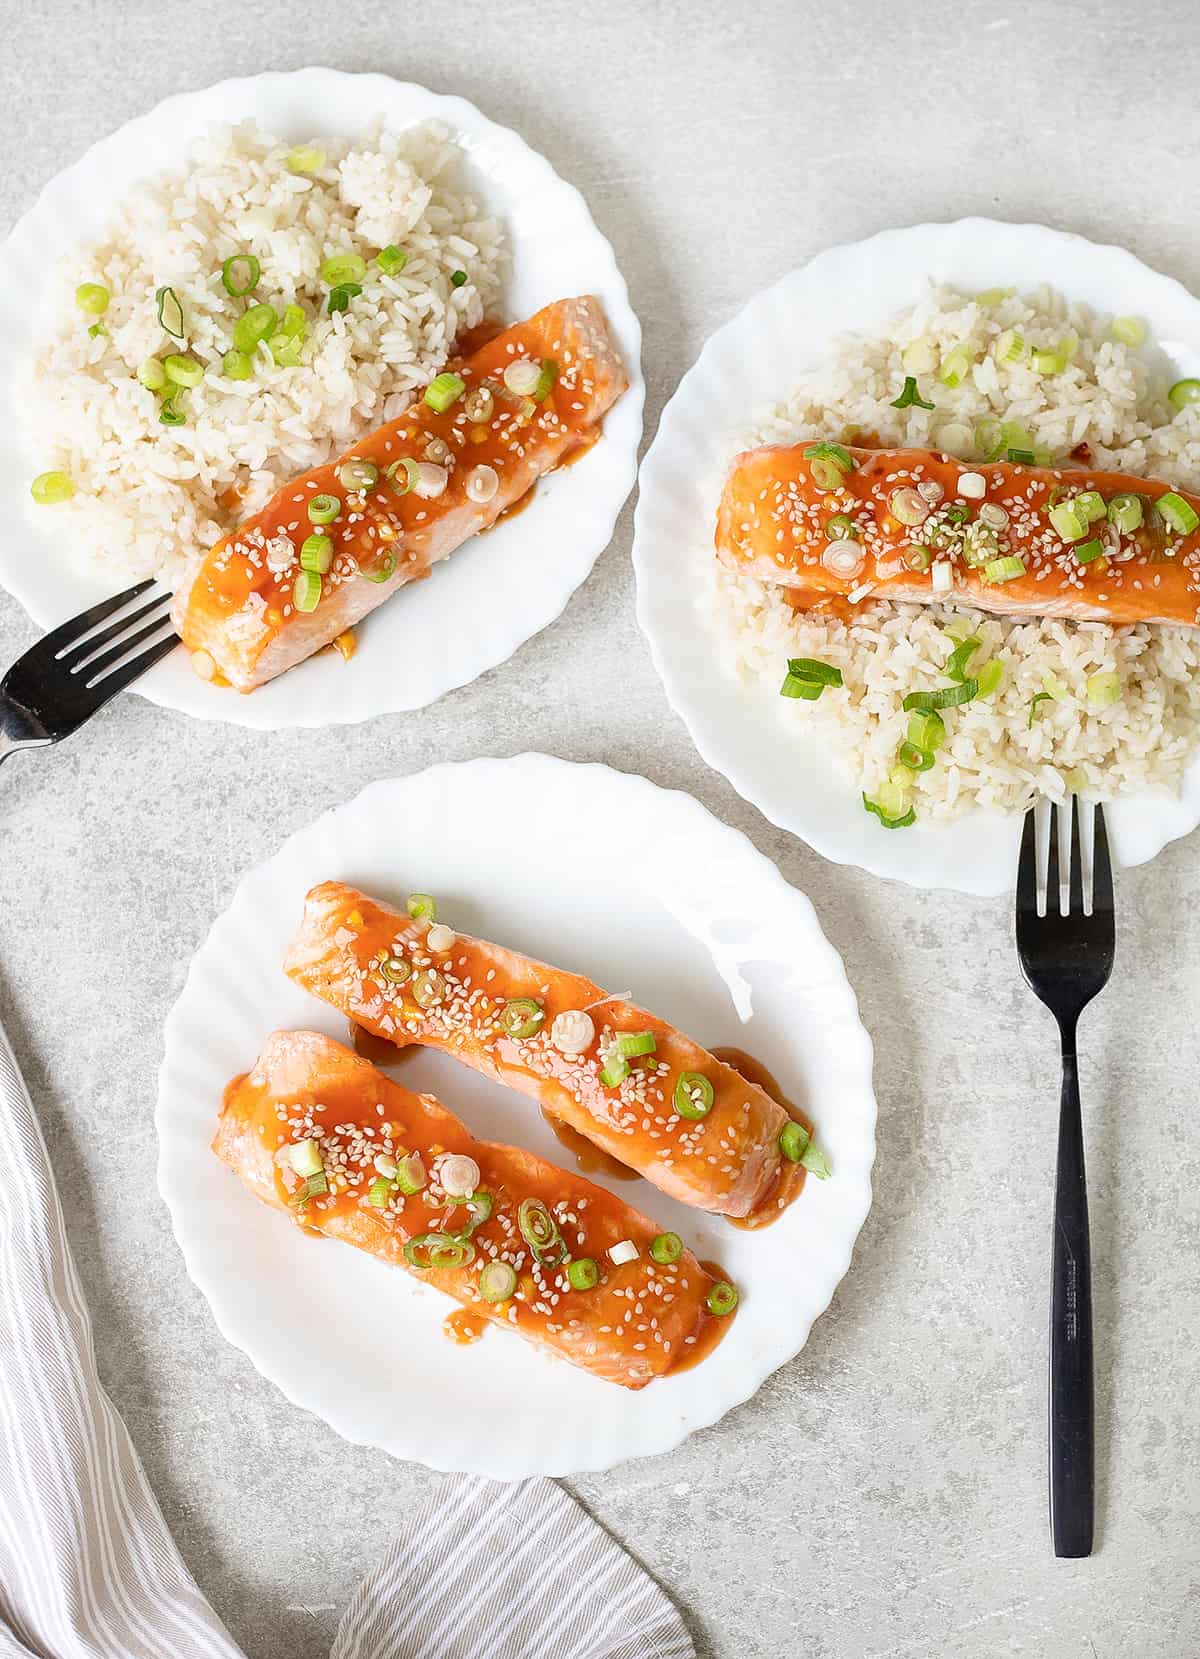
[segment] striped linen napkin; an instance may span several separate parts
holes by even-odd
[[[46,1147],[5,1033],[0,1030],[0,1364],[0,1659],[244,1659],[186,1569],[165,1524],[123,1422],[98,1379],[87,1308],[68,1244]],[[672,1602],[563,1490],[543,1479],[510,1486],[471,1478],[416,1512],[382,1564],[355,1592],[335,1638],[331,1659],[519,1659],[551,1652],[559,1659],[694,1659],[693,1645]]]

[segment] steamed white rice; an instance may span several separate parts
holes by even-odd
[[[910,691],[944,685],[943,665],[954,644],[945,631],[978,634],[1006,671],[995,695],[944,713],[948,736],[933,768],[917,776],[912,800],[919,819],[947,819],[976,806],[1009,812],[1021,810],[1040,792],[1059,798],[1072,789],[1105,799],[1157,785],[1175,789],[1200,736],[1200,630],[1149,625],[1121,628],[1093,622],[999,620],[960,606],[861,605],[852,623],[793,612],[778,588],[731,572],[713,558],[710,547],[696,550],[704,571],[704,611],[725,671],[775,692],[793,655],[824,659],[842,670],[846,687],[827,690],[817,702],[772,699],[781,734],[814,733],[868,797],[890,776],[908,722],[901,700]],[[1110,323],[1046,290],[986,304],[947,289],[933,289],[926,301],[898,318],[886,338],[846,338],[822,373],[736,438],[730,453],[749,444],[872,433],[884,444],[940,448],[966,459],[976,458],[975,427],[986,418],[1015,422],[1059,458],[1086,442],[1096,467],[1142,473],[1200,491],[1200,413],[1193,407],[1172,418],[1164,366],[1155,366],[1151,345],[1131,349],[1111,339]],[[1076,351],[1065,372],[1041,376],[1025,365],[998,366],[990,350],[998,334],[1015,327],[1030,345],[1051,348],[1074,335]],[[973,349],[973,367],[959,388],[947,389],[934,371],[948,351],[962,341]],[[904,377],[924,356],[931,367],[918,378],[933,411],[891,408]],[[1106,708],[1090,703],[1085,682],[1098,672],[1120,675],[1122,698]],[[1039,702],[1030,725],[1032,699],[1050,686],[1057,695]],[[904,367],[900,354],[916,341],[920,345]]]
[[[188,557],[207,548],[296,474],[330,459],[371,428],[399,416],[412,393],[440,371],[460,331],[479,323],[498,298],[505,249],[502,230],[456,183],[462,152],[433,122],[396,133],[378,130],[356,144],[314,139],[325,160],[312,174],[289,171],[287,146],[248,123],[213,131],[197,145],[186,171],[157,178],[131,191],[100,243],[74,252],[56,274],[50,335],[30,366],[25,404],[31,473],[63,469],[76,484],[72,502],[30,511],[54,514],[65,544],[111,571],[114,585],[152,573],[174,583]],[[302,306],[309,323],[299,367],[275,367],[268,345],[259,345],[253,379],[229,380],[220,370],[245,301],[228,296],[221,279],[222,262],[236,253],[254,254],[262,266],[253,301]],[[166,428],[158,421],[160,398],[140,385],[135,373],[142,360],[185,350],[207,366],[202,385],[183,396],[186,425]],[[326,257],[354,251],[368,263],[362,294],[333,316],[318,271]],[[74,298],[77,283],[104,284],[111,297],[103,334],[93,338]],[[158,323],[155,294],[162,285],[173,286],[185,310],[186,346],[170,339]],[[381,274],[374,258],[389,243],[403,248],[408,264],[396,277]]]

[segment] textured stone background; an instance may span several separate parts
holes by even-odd
[[[191,1567],[253,1659],[317,1659],[356,1580],[433,1475],[347,1445],[291,1407],[221,1337],[185,1274],[155,1189],[152,1114],[161,1025],[189,958],[241,873],[296,827],[377,777],[442,759],[532,749],[611,763],[693,793],[743,830],[809,895],[845,960],[877,1048],[880,1116],[876,1198],[850,1273],[804,1353],[744,1407],[670,1456],[573,1482],[573,1490],[678,1598],[703,1653],[735,1659],[1046,1655],[1058,1659],[1190,1659],[1200,1650],[1199,1145],[1195,1126],[1200,879],[1194,838],[1122,880],[1118,974],[1083,1030],[1083,1068],[1093,1200],[1100,1425],[1100,1553],[1088,1563],[1054,1563],[1047,1545],[1044,1487],[1044,1353],[1057,1070],[1050,1024],[1018,982],[1006,904],[907,891],[828,864],[767,824],[699,761],[664,700],[634,622],[628,509],[611,546],[562,619],[505,666],[419,716],[315,733],[262,735],[188,722],[128,696],[60,750],[14,760],[0,776],[0,1004],[45,1122],[96,1326],[100,1364]],[[1193,3],[926,0],[921,6],[703,6],[510,0],[489,10],[454,0],[383,6],[303,0],[264,9],[223,0],[0,3],[6,167],[0,173],[0,228],[88,144],[166,95],[239,73],[308,64],[389,71],[468,98],[522,133],[582,190],[616,248],[644,326],[649,426],[707,335],[765,283],[827,245],[894,225],[973,212],[1046,221],[1126,247],[1200,289],[1194,186],[1200,133],[1194,80],[1200,25]],[[35,637],[16,605],[0,596],[0,661]]]

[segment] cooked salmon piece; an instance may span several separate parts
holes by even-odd
[[[838,609],[877,597],[914,603],[961,602],[1001,615],[1046,616],[1124,624],[1147,622],[1200,626],[1200,497],[1142,477],[1087,469],[1045,468],[1006,460],[973,465],[934,451],[872,449],[812,442],[757,448],[737,456],[724,486],[716,526],[717,555],[732,569],[789,588],[798,607]]]
[[[282,1211],[303,1229],[344,1241],[435,1286],[479,1316],[512,1331],[605,1380],[637,1390],[716,1344],[730,1320],[709,1313],[706,1299],[717,1280],[685,1249],[672,1261],[658,1261],[650,1249],[663,1230],[612,1193],[518,1148],[478,1140],[434,1096],[411,1094],[341,1044],[313,1031],[280,1031],[270,1036],[252,1070],[229,1084],[212,1148],[257,1198]]]
[[[301,925],[288,950],[284,968],[293,980],[369,1031],[400,1046],[414,1043],[438,1049],[539,1102],[543,1109],[671,1196],[696,1208],[737,1218],[773,1214],[794,1200],[803,1184],[804,1170],[781,1151],[780,1138],[790,1118],[777,1101],[667,1022],[618,996],[613,997],[589,979],[382,904],[346,884],[327,881],[308,893]]]
[[[267,505],[201,557],[174,597],[172,619],[199,675],[249,692],[332,642],[403,586],[424,576],[468,538],[486,529],[574,451],[593,442],[604,415],[629,384],[598,300],[586,297],[562,300],[505,330],[433,381],[399,419],[372,432],[335,461],[282,487]]]

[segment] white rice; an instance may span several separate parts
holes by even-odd
[[[791,655],[820,658],[841,668],[846,688],[828,690],[815,702],[772,698],[782,734],[814,733],[868,797],[891,772],[908,722],[901,703],[907,692],[947,684],[942,669],[953,643],[944,630],[978,634],[1006,671],[995,695],[944,713],[948,737],[932,769],[918,775],[912,800],[919,818],[948,819],[976,806],[1007,812],[1021,811],[1039,792],[1060,798],[1070,789],[1105,798],[1157,786],[1175,789],[1200,736],[1200,629],[991,618],[960,606],[862,605],[852,623],[793,612],[778,588],[732,573],[712,557],[711,546],[696,551],[704,570],[702,606],[726,672],[776,691]],[[872,433],[884,444],[932,447],[974,459],[974,426],[985,417],[1013,421],[1059,458],[1087,442],[1095,467],[1132,471],[1200,490],[1200,415],[1194,407],[1173,418],[1164,396],[1168,383],[1147,345],[1133,350],[1111,340],[1108,322],[1046,290],[985,305],[947,289],[932,289],[927,300],[897,319],[888,338],[847,338],[821,374],[739,436],[731,451],[755,443]],[[960,341],[974,347],[974,366],[960,387],[950,391],[932,371],[918,376],[923,395],[936,410],[891,408],[906,372],[899,354],[917,340],[927,340],[937,363]],[[988,348],[1004,329],[1016,327],[1031,345],[1052,347],[1073,332],[1079,343],[1067,370],[1040,376],[1025,366],[998,366]],[[1124,689],[1118,703],[1098,708],[1087,697],[1086,680],[1096,673],[1117,673]],[[1062,695],[1039,702],[1030,725],[1032,701],[1048,684]]]
[[[410,396],[442,368],[460,331],[478,324],[498,299],[504,253],[503,231],[455,183],[462,154],[440,126],[430,123],[397,134],[377,130],[357,144],[316,140],[325,162],[311,175],[289,171],[286,146],[248,124],[215,130],[196,146],[187,171],[155,178],[130,193],[100,243],[74,252],[56,275],[52,333],[29,367],[25,397],[32,473],[56,468],[70,473],[77,491],[71,503],[30,510],[54,514],[66,544],[111,572],[114,582],[154,574],[174,583],[186,561],[263,505],[284,480],[331,458],[373,427],[399,416]],[[222,262],[236,253],[252,253],[262,266],[253,301],[303,307],[309,330],[298,367],[276,367],[267,344],[258,348],[253,379],[229,380],[220,369],[246,301],[228,296],[221,278]],[[183,396],[186,426],[159,424],[160,397],[141,386],[135,372],[143,360],[185,350],[207,366],[203,383]],[[368,263],[361,294],[332,316],[318,267],[332,254],[358,252]],[[103,283],[111,296],[103,335],[92,339],[73,292],[82,281]],[[163,284],[173,287],[184,307],[187,347],[168,337],[158,323],[155,294]],[[374,258],[389,243],[403,248],[408,263],[397,277],[382,276]],[[461,269],[468,281],[456,288],[450,278]]]

